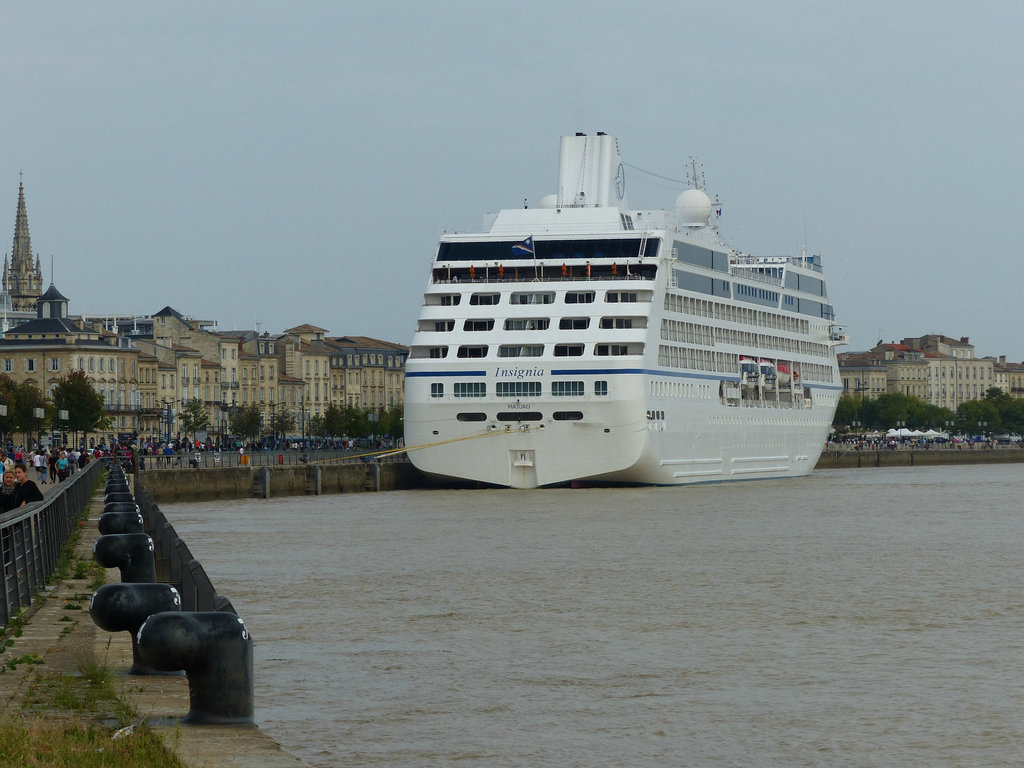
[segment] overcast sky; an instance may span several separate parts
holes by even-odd
[[[1021,146],[1024,7],[1018,2],[571,2],[520,0],[513,2],[107,2],[5,3],[0,13],[0,234],[5,254],[11,251],[19,173],[23,171],[32,243],[74,314],[152,313],[167,305],[230,329],[259,327],[273,333],[308,321],[331,331],[410,343],[436,239],[443,228],[480,226],[481,215],[556,191],[558,136],[578,131],[616,134],[626,163],[671,178],[682,178],[690,155],[702,162],[709,190],[724,200],[722,235],[732,246],[754,254],[822,253],[837,319],[849,326],[852,349],[931,332],[970,337],[978,352],[1024,361],[1024,331],[1020,322],[1024,156]],[[627,196],[634,207],[669,208],[682,187],[627,169]]]

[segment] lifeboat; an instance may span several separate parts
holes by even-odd
[[[746,386],[753,386],[757,384],[760,376],[760,371],[757,361],[753,358],[744,356],[740,356],[739,360],[740,364],[740,374],[742,383]]]
[[[770,386],[774,385],[777,377],[776,366],[771,360],[761,359],[759,363],[760,374],[764,377],[765,383]]]
[[[781,362],[777,363],[777,378],[779,386],[784,386],[789,384],[792,378],[791,368],[789,364]]]

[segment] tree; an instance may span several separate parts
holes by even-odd
[[[204,429],[209,425],[209,413],[205,404],[199,398],[194,398],[185,402],[179,415],[184,430],[186,435],[191,433],[194,440],[196,431]]]
[[[52,409],[58,413],[62,410],[67,411],[68,416],[66,420],[60,420],[54,423],[65,431],[87,433],[105,430],[110,426],[111,418],[105,409],[103,396],[96,389],[83,370],[73,370],[59,380],[51,391]]]
[[[345,406],[342,410],[342,436],[359,437],[364,437],[370,434],[369,423],[367,416],[367,411],[361,410],[353,406]]]
[[[271,432],[276,436],[285,437],[294,430],[294,419],[291,415],[286,404],[282,402],[275,406],[271,412],[271,423],[270,421]]]
[[[25,382],[17,384],[11,383],[10,389],[4,394],[4,401],[8,408],[7,422],[11,432],[21,432],[28,436],[41,432],[44,424],[48,421],[46,415],[41,419],[35,415],[35,409],[40,408],[47,410],[48,405],[41,391],[35,385]]]
[[[344,414],[341,408],[332,403],[325,410],[323,418],[324,433],[329,436],[344,436],[345,430]]]
[[[394,405],[382,410],[378,424],[378,433],[394,438],[399,438],[404,432],[404,410],[402,406]]]
[[[861,414],[862,398],[859,396],[849,396],[845,395],[840,397],[833,420],[833,426],[839,431],[844,431],[853,423],[861,420]]]
[[[243,405],[232,415],[229,422],[232,433],[236,434],[256,440],[258,438],[262,421],[260,408],[257,404]]]
[[[989,400],[972,400],[961,403],[957,410],[956,417],[956,429],[966,435],[975,435],[987,432],[992,433],[1000,430],[1002,423],[999,412],[995,404]]]

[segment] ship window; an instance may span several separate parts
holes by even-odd
[[[586,317],[565,317],[560,320],[559,324],[559,328],[563,330],[578,330],[587,329],[589,326],[590,319]]]
[[[608,396],[608,381],[599,380],[594,382],[594,394],[597,396]]]
[[[548,329],[550,322],[548,318],[511,318],[506,320],[504,326],[505,330],[544,330]]]
[[[596,356],[619,356],[631,354],[627,345],[613,344],[596,344],[594,352]]]
[[[595,292],[591,291],[571,291],[566,293],[565,300],[565,304],[578,304],[593,303],[595,299]]]
[[[428,332],[444,332],[454,330],[454,320],[429,320],[425,319],[419,321],[417,330]]]
[[[440,242],[434,263],[438,266],[451,262],[474,262],[481,263],[508,262],[533,262],[560,263],[568,258],[593,260],[603,253],[607,258],[624,260],[639,257],[643,247],[643,255],[650,258],[657,258],[660,238],[640,237],[635,236],[628,237],[588,240],[534,240],[534,253],[511,250],[521,241],[514,240],[475,242]],[[627,230],[632,227],[624,225]]]
[[[541,304],[550,304],[554,302],[555,293],[551,292],[539,292],[535,293],[512,293],[510,299],[510,303],[514,305]]]
[[[459,347],[457,355],[460,358],[481,358],[486,357],[488,350],[488,345],[482,345],[472,346],[470,345],[464,345]]]
[[[600,328],[605,329],[628,329],[633,328],[633,318],[627,317],[602,317],[600,323]]]
[[[498,357],[512,358],[519,357],[539,357],[543,355],[543,345],[500,345],[498,351]]]
[[[427,358],[439,359],[447,357],[448,346],[424,347],[416,346],[411,349],[410,356],[415,359],[422,359]]]
[[[431,389],[430,393],[432,398],[439,398],[444,396],[444,387],[443,383],[437,382],[431,384]]]
[[[510,412],[499,412],[497,415],[497,421],[540,421],[542,418],[542,414],[538,412],[526,411],[512,411]]]
[[[494,305],[499,304],[500,294],[494,293],[473,293],[470,298],[470,305]]]
[[[464,322],[464,331],[489,331],[493,329],[494,325],[494,319],[481,319],[475,320],[471,319]]]
[[[476,422],[485,421],[487,417],[485,413],[477,412],[461,412],[457,414],[457,420],[463,422]]]
[[[459,304],[461,299],[461,294],[426,294],[424,303],[429,306],[433,305],[450,306],[454,306]]]
[[[582,412],[576,411],[557,411],[552,414],[552,418],[557,421],[577,421],[582,420],[583,416]]]
[[[486,396],[486,382],[455,382],[453,386],[454,395],[456,398],[469,397],[482,397]]]
[[[554,350],[554,356],[558,357],[567,356],[582,356],[584,351],[584,345],[580,344],[556,344]]]
[[[552,384],[552,396],[563,396],[582,397],[584,394],[584,383],[581,381],[554,381]]]
[[[496,393],[498,397],[539,397],[541,394],[541,382],[517,381],[511,382],[496,382]]]
[[[611,303],[634,303],[638,301],[638,297],[636,292],[609,291],[606,295],[606,302]]]

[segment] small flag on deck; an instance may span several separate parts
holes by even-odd
[[[520,256],[535,256],[535,252],[532,235],[523,241],[512,245],[512,254]]]

